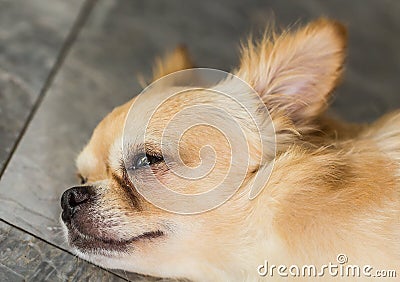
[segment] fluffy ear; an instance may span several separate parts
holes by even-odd
[[[258,92],[269,109],[284,109],[287,115],[296,123],[302,123],[320,114],[326,107],[329,95],[336,85],[340,77],[345,57],[346,37],[346,30],[344,26],[337,22],[325,19],[319,19],[296,31],[288,31],[278,36],[274,35],[265,38],[259,43],[254,43],[250,40],[247,46],[243,48],[241,62],[237,75],[249,83]]]
[[[178,45],[173,51],[168,53],[162,58],[156,58],[155,64],[153,68],[153,81],[162,77],[166,75],[177,71],[187,69],[195,67],[194,66],[187,49],[184,45]]]

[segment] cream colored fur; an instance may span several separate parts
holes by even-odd
[[[339,81],[345,57],[346,29],[337,22],[321,19],[295,31],[286,31],[279,35],[268,36],[256,43],[250,40],[243,48],[241,62],[235,73],[256,90],[270,111],[277,136],[277,154],[272,175],[259,196],[250,201],[248,197],[251,173],[243,186],[227,203],[209,212],[188,216],[169,213],[159,209],[137,196],[141,206],[140,210],[132,208],[127,196],[113,174],[118,174],[121,138],[124,121],[132,101],[114,110],[97,127],[90,141],[78,158],[77,165],[80,172],[98,192],[98,200],[87,214],[87,218],[97,217],[101,231],[119,240],[158,228],[166,232],[164,237],[134,242],[126,251],[96,254],[76,249],[79,255],[102,266],[164,277],[187,278],[199,281],[254,281],[268,279],[257,274],[257,267],[266,260],[275,265],[336,263],[336,256],[342,253],[347,255],[351,264],[370,264],[376,269],[395,269],[400,276],[400,112],[390,113],[371,125],[353,125],[331,119],[324,114],[332,91]],[[215,142],[217,152],[223,152],[225,146],[216,134],[206,130],[190,133],[182,150],[188,162],[194,159],[196,145],[210,140]],[[164,61],[159,60],[155,69],[155,78],[193,65],[182,47]],[[171,106],[158,117],[152,129],[156,131],[177,110]],[[189,94],[175,101],[175,106],[190,105],[194,99]],[[262,154],[256,145],[251,154],[255,160]],[[111,227],[100,227],[103,220],[113,223]],[[216,169],[224,172],[224,161]],[[173,183],[172,177],[167,174],[165,178]],[[282,280],[277,275],[269,280]],[[330,279],[327,274],[321,281]],[[211,98],[209,103],[219,103]],[[266,167],[257,167],[262,172]],[[175,181],[177,187],[183,184]],[[193,191],[199,188],[193,185]],[[250,134],[250,145],[253,140]]]

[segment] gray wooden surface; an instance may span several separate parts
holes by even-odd
[[[101,118],[115,106],[131,98],[141,90],[136,78],[139,73],[149,77],[153,58],[181,43],[186,43],[198,66],[230,70],[238,61],[239,40],[244,39],[249,32],[259,33],[271,19],[275,18],[278,26],[286,26],[299,20],[303,22],[321,16],[329,16],[343,21],[349,28],[349,51],[346,74],[332,107],[334,112],[350,121],[371,121],[387,111],[400,107],[400,0],[341,0],[327,1],[307,0],[203,1],[171,0],[167,1],[109,0],[24,0],[0,0],[0,168],[2,172],[0,183],[0,281],[30,280],[35,281],[79,280],[102,281],[130,279],[146,281],[152,279],[118,271],[108,272],[70,255],[61,235],[58,220],[60,211],[59,200],[61,192],[76,182],[75,176],[74,159]]]

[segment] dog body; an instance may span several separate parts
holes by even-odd
[[[273,35],[256,44],[250,42],[243,48],[241,64],[234,73],[253,87],[270,112],[276,136],[276,154],[273,158],[274,166],[272,173],[258,196],[249,201],[250,182],[255,172],[263,174],[267,167],[255,165],[262,154],[257,145],[251,146],[251,168],[239,190],[224,204],[207,212],[191,215],[170,213],[154,206],[141,196],[126,176],[126,167],[121,167],[121,145],[126,117],[135,99],[117,108],[98,125],[89,143],[78,157],[77,166],[86,183],[63,194],[63,220],[68,240],[79,256],[105,267],[122,269],[156,276],[186,278],[205,281],[252,281],[264,279],[257,270],[266,260],[273,265],[321,265],[336,261],[338,254],[345,254],[351,264],[370,265],[377,269],[400,269],[400,112],[390,113],[371,125],[348,124],[327,117],[325,111],[330,94],[339,80],[345,55],[345,29],[339,24],[322,18],[295,32],[286,32],[279,36]],[[196,166],[199,161],[198,152],[204,144],[212,144],[217,156],[215,167],[208,181],[185,182],[172,176],[159,157],[150,165],[163,180],[177,190],[184,189],[197,193],[210,189],[213,178],[225,173],[229,157],[226,140],[215,130],[201,126],[188,131],[180,146],[183,161],[190,166]],[[147,125],[156,144],[160,133],[169,119],[182,109],[198,102],[213,104],[221,103],[217,99],[198,92],[184,94],[164,105],[164,110]],[[160,61],[155,71],[155,78],[192,66],[184,49],[179,48],[164,61]],[[249,144],[254,143],[250,133]],[[276,273],[272,279],[280,278]]]

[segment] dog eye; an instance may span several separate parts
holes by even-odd
[[[143,153],[136,156],[132,167],[129,169],[138,169],[146,166],[150,166],[157,163],[159,163],[164,160],[163,159],[162,157],[156,156],[149,154],[147,154]]]

